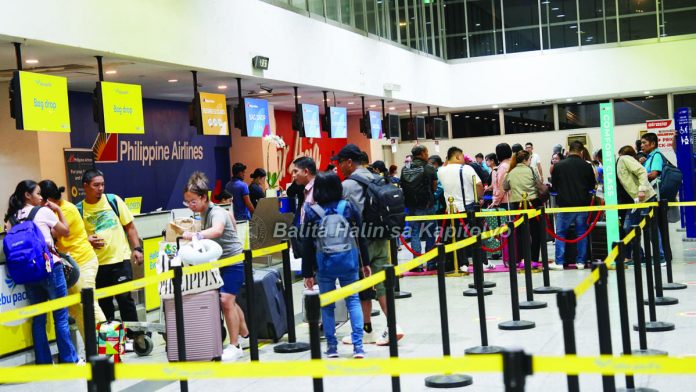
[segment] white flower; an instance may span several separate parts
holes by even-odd
[[[275,145],[276,148],[281,149],[286,147],[286,145],[282,137],[281,137],[277,135],[268,135],[264,137],[264,140]]]

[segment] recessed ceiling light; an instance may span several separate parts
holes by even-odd
[[[559,7],[554,7],[553,6],[552,11],[558,11],[559,9]]]
[[[397,108],[393,107],[389,107],[389,110],[394,110]]]
[[[646,95],[650,94],[650,91],[644,91],[645,96]]]
[[[28,59],[24,61],[26,62],[24,63],[29,64],[37,64],[40,62],[36,59]]]
[[[419,113],[423,114],[427,114],[427,111],[422,111]]]
[[[217,87],[218,89],[223,90],[227,89],[227,85],[218,85]]]
[[[491,107],[495,109],[499,108],[499,105],[494,105]]]
[[[566,98],[567,103],[568,102],[570,102],[574,99],[570,98]]]
[[[371,108],[373,108],[377,106],[376,104],[373,104],[368,106]]]
[[[558,18],[562,18],[565,17],[565,14],[561,14],[557,15]]]
[[[297,95],[297,96],[295,97],[299,99],[303,97],[301,95]]]
[[[349,101],[347,104],[349,105],[353,105],[355,103],[353,101]]]
[[[177,83],[178,81],[178,79],[169,79],[168,82],[171,83]]]
[[[118,72],[115,70],[108,70],[104,72],[106,73],[104,74],[110,74],[108,75],[115,74]]]

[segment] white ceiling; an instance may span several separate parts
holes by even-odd
[[[148,63],[141,60],[110,56],[109,53],[99,53],[83,49],[23,40],[21,47],[22,51],[23,69],[27,71],[44,72],[54,75],[67,77],[69,89],[73,91],[92,92],[98,79],[96,55],[102,55],[106,81],[138,84],[142,86],[143,96],[147,98],[181,101],[190,101],[193,96],[193,84],[191,71],[184,66],[160,63]],[[277,108],[283,110],[294,110],[293,85],[278,81],[246,78],[242,80],[242,94],[246,96],[253,95],[266,99]],[[200,91],[223,93],[232,101],[236,103],[237,89],[235,75],[214,71],[198,70],[198,83]],[[0,81],[8,81],[16,67],[15,50],[11,40],[0,38]],[[339,91],[328,91],[329,105],[346,106],[351,114],[360,114],[360,96],[349,92]],[[322,89],[310,86],[299,86],[299,102],[323,105]],[[386,99],[384,108],[389,112],[404,114],[408,113],[408,102]],[[381,110],[381,97],[365,97],[365,110]],[[414,114],[427,111],[425,106],[413,106]],[[38,60],[38,64],[26,64],[29,59]],[[262,90],[261,86],[272,90],[271,95]],[[217,87],[222,85],[228,86],[223,90]],[[117,71],[108,75],[107,71]],[[436,108],[432,108],[433,115]]]

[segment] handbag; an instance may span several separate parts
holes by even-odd
[[[58,255],[61,259],[61,263],[63,266],[63,272],[65,277],[66,287],[70,288],[75,285],[78,281],[80,277],[80,271],[79,266],[75,260],[69,254],[65,253],[57,252]]]
[[[546,203],[549,198],[549,190],[548,185],[544,184],[536,175],[533,168],[529,167],[532,172],[533,177],[534,181],[534,185],[537,192],[538,198],[541,202]]]

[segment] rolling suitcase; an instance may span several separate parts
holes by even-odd
[[[335,321],[337,325],[347,322],[349,320],[349,316],[344,298],[340,300],[335,302],[334,315]],[[306,310],[304,306],[304,298],[307,294],[314,293],[314,292],[319,293],[318,286],[315,285],[313,290],[304,289],[302,293],[302,304],[303,322],[308,322],[307,317]],[[338,285],[337,288],[341,288]]]
[[[201,361],[220,360],[223,348],[222,342],[220,299],[219,292],[215,290],[210,290],[201,293],[197,293],[183,296],[184,329],[186,340],[186,361]],[[164,299],[165,322],[166,326],[167,357],[170,362],[178,361],[178,350],[176,328],[175,308],[173,299]]]
[[[288,330],[286,315],[286,308],[283,293],[283,285],[278,271],[271,269],[257,269],[253,271],[254,281],[254,304],[253,315],[250,315],[246,308],[246,283],[242,286],[239,297],[237,295],[237,302],[243,311],[247,321],[247,325],[253,319],[257,334],[258,339],[269,339],[277,342]]]

